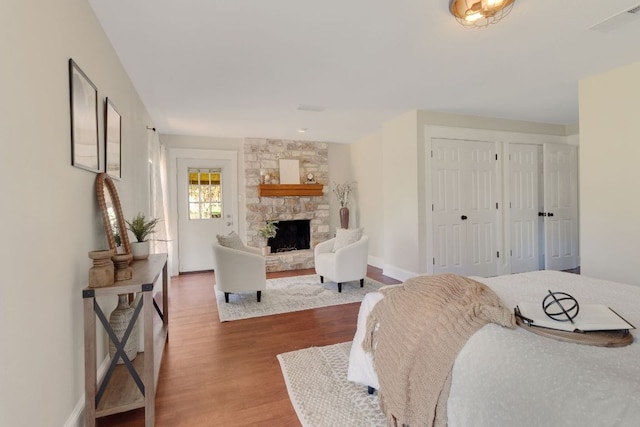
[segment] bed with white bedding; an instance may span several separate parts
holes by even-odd
[[[452,370],[452,382],[447,406],[448,426],[505,426],[511,424],[525,426],[605,426],[640,426],[640,344],[638,340],[638,330],[632,330],[635,339],[630,346],[613,348],[589,346],[558,341],[537,335],[520,328],[513,330],[489,323],[473,335],[458,354]],[[633,325],[640,326],[640,287],[622,284],[554,271],[539,271],[491,278],[474,278],[490,287],[502,300],[507,307],[515,307],[518,303],[542,301],[548,290],[568,292],[582,304],[603,304],[609,306]],[[379,291],[365,295],[360,310],[357,329],[350,354],[348,377],[351,381],[378,389],[379,385],[370,354],[364,352],[361,347],[368,313],[383,296]]]

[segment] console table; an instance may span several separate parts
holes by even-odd
[[[113,285],[104,287],[83,289],[82,294],[84,305],[85,384],[85,425],[93,427],[97,418],[142,407],[145,407],[145,426],[150,427],[154,426],[155,418],[155,394],[159,370],[165,343],[168,338],[168,326],[169,316],[168,291],[167,254],[153,254],[146,260],[136,260],[131,265],[133,272],[131,280],[118,281]],[[96,297],[120,294],[135,294],[134,305],[136,309],[128,329],[128,332],[142,313],[144,325],[144,352],[138,353],[134,361],[129,361],[124,352],[124,346],[129,336],[126,332],[121,343],[117,339],[110,326],[107,317],[98,304]],[[99,385],[97,378],[96,327],[96,316],[117,348],[115,355]],[[162,273],[162,309],[154,298],[154,284]],[[120,365],[116,364],[119,352],[125,363]]]

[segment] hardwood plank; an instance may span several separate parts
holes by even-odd
[[[213,272],[203,272],[172,277],[169,295],[171,310],[170,338],[166,343],[156,391],[155,425],[159,427],[187,426],[192,427],[221,425],[230,426],[300,426],[299,422],[289,399],[276,355],[281,353],[309,347],[329,345],[351,340],[355,332],[359,303],[355,303],[224,323],[219,322],[213,287],[215,278]],[[143,426],[145,421],[143,409],[97,419],[97,426]],[[367,276],[386,284],[400,283],[393,279],[383,276],[380,269],[369,267]],[[269,278],[314,274],[314,269],[268,273]]]

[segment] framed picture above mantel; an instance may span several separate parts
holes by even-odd
[[[323,184],[260,184],[258,187],[260,197],[273,197],[296,196],[323,196]]]

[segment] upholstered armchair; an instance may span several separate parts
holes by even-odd
[[[218,236],[218,242],[213,243],[214,270],[216,286],[219,291],[224,292],[225,298],[225,302],[229,303],[229,293],[257,292],[257,301],[261,302],[261,291],[266,290],[266,269],[265,258],[261,253],[260,249],[245,246],[238,238],[231,247],[224,246],[220,244],[221,236]]]
[[[337,237],[320,243],[315,246],[314,253],[315,271],[320,277],[321,283],[324,283],[324,277],[337,283],[338,287],[338,292],[342,292],[342,284],[346,282],[360,280],[360,286],[363,287],[367,270],[368,248],[369,241],[368,236],[361,234],[357,235],[357,241],[352,233],[350,238],[345,239],[344,236],[353,232],[357,232],[357,230],[349,230],[337,229]]]

